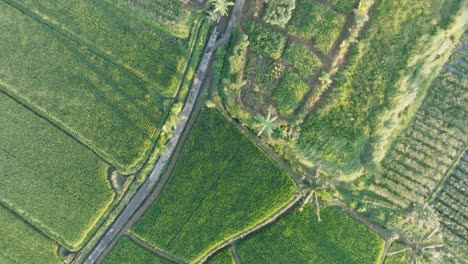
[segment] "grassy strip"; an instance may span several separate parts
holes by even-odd
[[[132,264],[136,263],[155,264],[170,264],[174,262],[165,259],[155,254],[139,245],[127,236],[122,236],[117,243],[110,253],[106,257],[103,263],[106,264]]]
[[[72,139],[49,123],[25,108],[4,94],[0,92],[0,121],[2,128],[0,135],[0,202],[8,207],[47,234],[71,249],[77,248],[84,240],[95,224],[107,209],[115,196],[107,179],[107,165],[85,147]]]
[[[388,126],[393,127],[391,118],[399,114],[394,111],[409,102],[400,102],[408,92],[405,86],[399,86],[399,81],[414,74],[424,61],[411,62],[411,58],[416,58],[423,53],[426,49],[419,47],[421,43],[427,43],[427,38],[439,31],[445,30],[451,22],[450,16],[455,14],[460,7],[460,1],[440,0],[430,2],[401,0],[395,1],[382,0],[377,6],[362,40],[351,48],[351,54],[346,68],[336,78],[336,86],[329,98],[325,100],[318,110],[309,117],[302,126],[302,133],[300,139],[300,144],[309,146],[314,159],[320,160],[332,170],[341,170],[347,174],[362,170],[362,163],[372,159],[374,154],[370,145],[381,135],[385,133]],[[387,123],[384,122],[386,116],[392,113]]]
[[[40,233],[0,204],[0,223],[2,223],[2,227],[0,229],[0,251],[0,263],[4,264],[23,263],[46,263],[50,264],[62,262],[57,253],[58,251],[58,246],[51,240],[42,234]]]
[[[276,166],[271,161],[267,156],[251,143],[217,113],[213,111],[205,110],[199,116],[185,145],[173,174],[159,198],[145,214],[134,228],[134,232],[154,246],[189,262],[194,262],[223,241],[254,225],[270,215],[289,201],[292,197],[292,180]]]
[[[97,25],[91,20],[74,21],[72,16],[66,17],[73,26],[69,29],[55,25],[51,20],[30,12],[26,15],[3,1],[0,5],[0,24],[5,28],[0,35],[2,39],[2,59],[0,63],[0,83],[3,89],[58,125],[84,143],[124,173],[132,173],[141,166],[145,159],[162,123],[164,99],[155,88],[156,83],[152,80],[149,84],[135,71],[129,70],[129,66],[114,58],[126,52],[140,64],[146,65],[163,78],[170,76],[178,80],[179,75],[164,68],[157,70],[145,61],[158,61],[162,66],[179,64],[176,61],[157,56],[157,52],[181,56],[182,52],[178,44],[163,34],[154,34],[154,30],[148,32],[134,31],[143,36],[154,36],[144,41],[137,37],[133,37],[135,43],[100,31],[93,28],[79,27],[80,24]],[[105,11],[106,16],[99,14],[92,17],[117,17]],[[143,54],[135,50],[154,50]],[[172,52],[160,47],[174,47]],[[169,82],[164,81],[162,85],[169,87]],[[65,20],[62,15],[55,18]],[[57,7],[53,5],[47,11]],[[50,10],[49,15],[55,15]],[[82,33],[77,35],[74,31]]]
[[[322,222],[318,222],[312,206],[307,206],[303,212],[295,210],[270,227],[240,243],[237,247],[242,263],[342,263],[353,264],[378,263],[384,247],[384,242],[377,234],[373,233],[364,226],[359,224],[337,209],[333,208],[328,208],[322,211]]]

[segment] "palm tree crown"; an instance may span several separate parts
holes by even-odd
[[[261,128],[260,129],[257,135],[258,136],[263,135],[261,134],[265,133],[271,138],[272,133],[279,127],[274,123],[278,117],[276,116],[272,116],[271,113],[271,109],[270,109],[267,116],[265,117],[259,114],[257,114],[256,118],[256,122],[257,122],[254,126]]]

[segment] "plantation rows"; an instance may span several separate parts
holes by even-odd
[[[142,21],[150,22],[160,29],[180,38],[186,38],[190,33],[190,24],[192,17],[192,13],[188,10],[186,6],[182,4],[180,0],[152,0],[154,1],[140,0],[133,1],[125,0],[107,0],[107,2],[111,3],[125,10],[130,10],[136,14],[138,18],[142,19]]]
[[[248,141],[239,131],[216,112],[211,110],[202,110],[185,144],[172,175],[158,199],[148,210],[134,228],[134,233],[154,246],[188,262],[195,262],[210,250],[224,241],[255,225],[274,213],[292,199],[292,180],[283,172],[257,147]]]
[[[450,72],[445,72],[433,83],[421,108],[417,113],[409,127],[403,132],[398,141],[389,152],[383,162],[384,174],[375,191],[389,201],[401,207],[405,207],[414,202],[422,202],[430,196],[439,182],[453,165],[454,161],[463,153],[468,139],[465,132],[466,127],[464,123],[467,110],[466,92],[463,85]],[[387,192],[380,192],[380,188],[387,189]]]
[[[40,233],[39,233],[27,223],[22,220],[0,204],[0,221],[1,225],[0,232],[0,263],[4,264],[27,263],[35,263],[54,264],[63,263],[56,254],[58,247],[54,242]]]
[[[444,183],[442,190],[437,195],[434,201],[434,207],[438,213],[443,228],[446,245],[454,251],[462,253],[465,258],[467,257],[466,251],[468,232],[468,183],[467,179],[468,173],[468,153],[465,153],[457,165],[453,170]]]
[[[345,263],[350,264],[378,263],[383,250],[384,242],[377,234],[373,233],[364,226],[359,224],[335,208],[327,208],[322,213],[322,222],[317,221],[313,206],[307,206],[302,213],[296,209],[271,226],[241,242],[237,248],[243,263]]]
[[[90,151],[47,122],[8,97],[0,91],[0,104],[3,108],[0,112],[0,121],[2,128],[0,135],[0,195],[0,203],[12,210],[42,231],[70,248],[74,248],[80,245],[106,210],[114,198],[114,194],[107,180],[107,172],[108,165],[103,162]]]

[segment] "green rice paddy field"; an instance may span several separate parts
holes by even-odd
[[[0,129],[0,203],[7,207],[34,225],[43,232],[71,248],[79,246],[98,220],[107,209],[115,195],[107,179],[107,172],[108,165],[88,149],[43,119],[16,102],[0,91],[0,121],[2,125]]]
[[[0,0],[0,204],[30,225],[32,233],[38,231],[70,250],[77,250],[85,243],[114,200],[115,194],[107,178],[108,170],[115,168],[122,174],[132,174],[138,171],[146,161],[183,80],[187,88],[199,59],[208,28],[208,23],[202,23],[202,17],[176,1],[153,1],[152,5],[163,13],[174,4],[181,7],[177,14],[168,12],[164,17],[140,13],[137,9],[126,8],[114,1]],[[18,263],[52,263],[55,261],[32,261],[15,257],[14,261]],[[0,263],[11,256],[0,253]],[[1,232],[10,232],[10,226],[3,225]],[[142,2],[135,2],[134,6],[146,5]],[[0,251],[6,252],[3,243]],[[177,27],[179,31],[168,30]]]
[[[43,263],[52,264],[61,263],[61,261],[57,254],[58,246],[57,244],[30,226],[30,225],[19,218],[9,210],[0,205],[0,222],[2,226],[0,229],[0,255],[0,263],[4,264],[25,263]]]
[[[134,233],[154,246],[188,262],[195,262],[210,250],[224,241],[255,225],[275,212],[293,198],[292,191],[294,184],[290,177],[277,167],[258,147],[254,145],[218,113],[212,110],[202,110],[185,144],[173,174],[159,197],[134,228]]]
[[[52,1],[7,0],[0,3],[0,25],[2,29],[0,36],[2,52],[0,63],[0,89],[21,101],[62,128],[92,149],[100,156],[124,173],[133,173],[142,166],[159,132],[168,110],[177,92],[189,55],[188,39],[180,39],[131,17],[104,1],[71,1],[67,3]]]
[[[358,223],[336,208],[326,208],[322,213],[322,221],[318,223],[313,206],[307,206],[302,213],[296,209],[271,226],[243,241],[237,247],[242,263],[315,263],[333,263],[354,264],[378,263],[383,252],[384,242],[379,236]]]

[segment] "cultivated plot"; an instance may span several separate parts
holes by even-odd
[[[63,263],[57,254],[58,250],[58,245],[54,242],[36,230],[30,225],[18,217],[8,209],[0,205],[0,221],[1,225],[0,230],[0,263],[4,264],[25,263],[41,263],[54,264]]]
[[[7,0],[0,3],[0,24],[3,29],[0,35],[2,50],[0,65],[0,89],[21,101],[65,130],[92,149],[100,156],[124,173],[133,173],[144,163],[164,121],[165,115],[177,92],[189,55],[189,48],[187,42],[130,17],[104,1],[73,1],[65,3],[54,1]]]
[[[138,244],[127,236],[124,236],[119,239],[117,243],[110,253],[108,254],[103,262],[105,264],[133,264],[137,263],[152,264],[171,264],[175,262],[167,260],[157,255],[143,247]]]
[[[267,218],[293,198],[292,189],[295,183],[283,172],[257,147],[253,144],[219,114],[211,110],[202,110],[185,144],[173,174],[159,197],[134,228],[134,233],[154,246],[188,262],[195,262],[216,246]]]
[[[6,95],[0,92],[0,202],[40,230],[71,249],[78,247],[83,241],[111,203],[115,195],[107,179],[107,165],[86,147],[71,138],[45,120],[39,117]]]
[[[353,264],[378,263],[383,252],[384,242],[377,234],[372,232],[362,225],[354,221],[342,212],[335,208],[328,208],[322,211],[322,222],[318,222],[313,207],[309,205],[301,212],[296,209],[288,215],[282,218],[278,222],[240,243],[237,247],[242,263],[325,263],[340,263]]]

